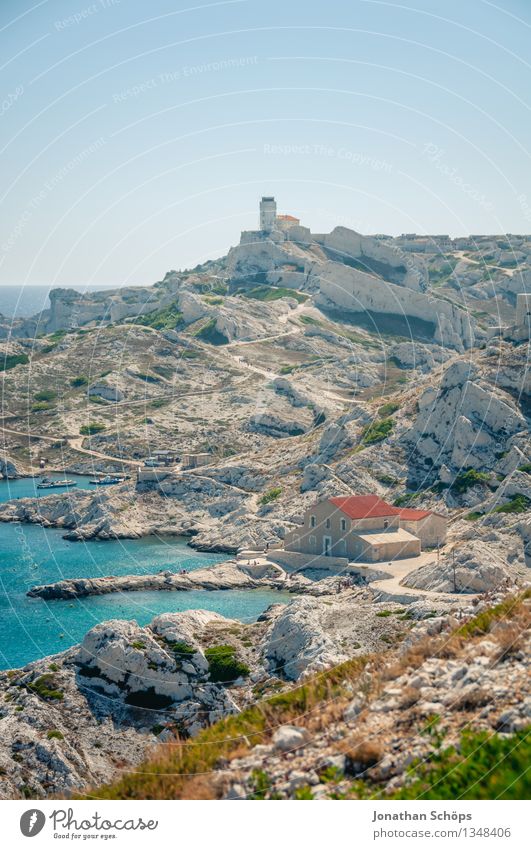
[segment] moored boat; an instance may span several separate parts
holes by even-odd
[[[59,480],[54,480],[48,477],[43,477],[37,485],[37,489],[63,488],[67,488],[77,486],[77,482],[73,480],[69,479]]]

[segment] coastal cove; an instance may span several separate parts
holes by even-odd
[[[283,595],[273,590],[231,591],[192,591],[184,593],[162,593],[154,591],[122,593],[65,601],[47,601],[27,598],[26,592],[36,584],[78,577],[100,577],[106,575],[146,574],[165,569],[175,572],[185,569],[191,571],[226,560],[224,555],[193,551],[182,537],[160,538],[152,536],[142,539],[78,542],[63,539],[61,530],[44,528],[33,524],[1,524],[0,529],[1,551],[0,574],[0,668],[19,667],[36,659],[61,651],[82,640],[88,630],[101,621],[112,619],[135,620],[142,626],[158,614],[198,608],[210,610],[244,621],[252,621],[271,603],[283,600]]]

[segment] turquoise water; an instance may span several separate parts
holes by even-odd
[[[41,481],[41,476],[33,478],[24,478],[8,481],[0,480],[0,503],[13,499],[28,497],[39,497],[48,496],[52,494],[63,494],[69,491],[67,487],[49,490],[45,489],[37,489],[37,484]],[[95,476],[86,476],[58,473],[45,473],[46,477],[56,480],[61,480],[68,479],[76,481],[76,486],[71,488],[73,491],[79,489],[87,489],[96,490],[102,488],[90,485],[89,481]]]
[[[163,569],[178,571],[183,568],[191,570],[227,559],[223,555],[197,552],[187,546],[183,539],[178,538],[75,542],[64,540],[60,530],[22,524],[0,524],[0,668],[18,667],[38,658],[61,651],[81,640],[86,632],[97,623],[111,618],[134,619],[140,624],[147,624],[156,614],[198,608],[216,611],[230,618],[252,621],[271,603],[285,600],[287,595],[272,591],[240,591],[146,592],[118,593],[69,601],[48,601],[27,598],[26,592],[32,586],[68,578],[111,575],[153,573]]]

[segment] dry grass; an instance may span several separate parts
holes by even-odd
[[[369,739],[364,738],[359,735],[354,735],[348,738],[340,744],[339,749],[347,757],[347,773],[354,775],[358,775],[377,765],[384,755],[384,748],[383,743],[378,740],[373,738]]]
[[[162,745],[155,756],[142,765],[137,772],[130,772],[112,784],[103,786],[89,794],[88,798],[111,799],[191,799],[219,798],[222,789],[215,771],[223,766],[223,761],[245,756],[255,744],[268,742],[278,725],[291,723],[306,727],[312,732],[320,731],[339,719],[353,692],[362,692],[370,700],[376,698],[386,681],[393,680],[420,667],[428,657],[451,657],[461,654],[487,635],[500,646],[500,659],[521,647],[524,633],[530,618],[529,600],[531,593],[527,592],[510,598],[463,624],[453,632],[422,639],[401,655],[395,654],[387,667],[381,654],[370,658],[359,657],[317,676],[298,686],[257,703],[236,716],[231,716],[202,731],[196,738]],[[377,763],[385,752],[382,742],[354,737],[342,741],[341,748],[357,775]],[[467,711],[486,703],[489,695],[478,689],[474,696],[471,690],[467,701],[452,709]],[[413,688],[408,688],[401,708],[406,710],[418,701],[419,693]]]

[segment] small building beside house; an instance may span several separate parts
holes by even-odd
[[[182,455],[181,468],[185,470],[197,468],[206,465],[212,461],[212,454],[205,452],[192,454],[186,453]]]
[[[375,495],[335,497],[318,503],[305,512],[303,525],[286,536],[284,547],[286,551],[293,551],[318,556],[345,557],[352,561],[378,562],[419,556],[423,545],[429,546],[444,542],[446,531],[446,521],[444,517],[433,512],[394,507]]]

